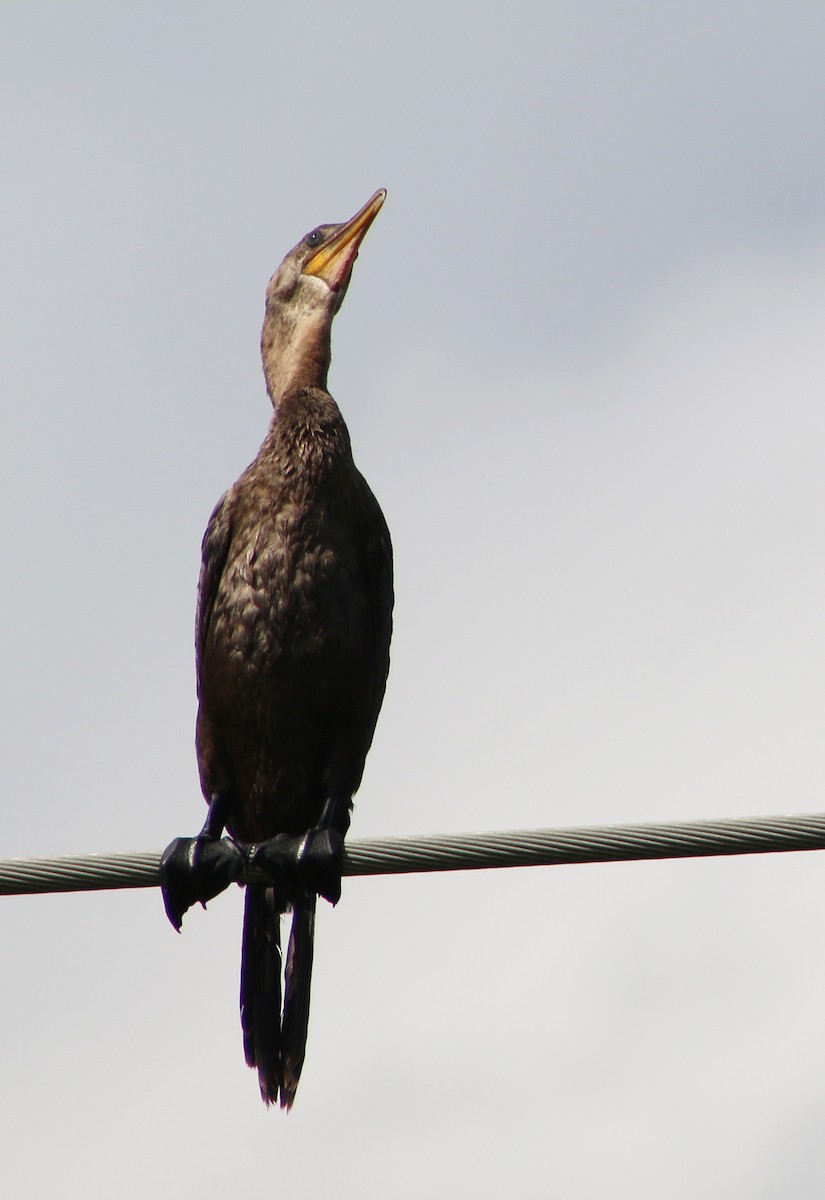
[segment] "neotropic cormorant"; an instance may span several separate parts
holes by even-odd
[[[336,901],[340,892],[340,853],[384,694],[389,662],[393,595],[391,538],[379,505],[353,461],[347,425],[327,388],[332,321],[343,300],[360,243],[387,195],[382,189],[348,223],[316,227],[287,255],[269,282],[261,341],[264,373],[275,415],[257,457],[217,504],[204,535],[196,633],[199,710],[196,737],[201,786],[210,807],[205,827],[197,839],[176,839],[164,854],[163,875],[167,912],[177,928],[189,903],[210,898],[250,865],[267,870],[272,883],[251,883],[246,889],[241,978],[241,1018],[246,1062],[257,1069],[263,1101],[291,1107],[303,1064],[307,1030],[316,892]],[[280,918],[290,908],[293,914],[281,1005]]]

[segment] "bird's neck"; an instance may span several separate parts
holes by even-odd
[[[302,387],[287,391],[280,399],[256,461],[265,476],[276,476],[279,488],[286,488],[294,496],[317,495],[327,487],[337,488],[341,469],[351,473],[353,466],[350,438],[344,419],[335,401],[324,389]]]
[[[331,317],[325,312],[302,313],[299,320],[288,311],[268,314],[263,326],[261,344],[263,364],[268,393],[275,409],[287,393],[300,389],[326,389],[328,372],[331,359]]]

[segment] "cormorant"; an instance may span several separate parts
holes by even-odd
[[[210,898],[251,865],[267,871],[272,883],[250,883],[246,889],[240,999],[245,1061],[257,1069],[263,1101],[291,1107],[305,1058],[316,892],[335,902],[340,894],[340,859],[351,810],[382,703],[388,671],[393,599],[391,541],[381,508],[353,460],[347,425],[327,388],[332,323],[346,292],[359,245],[386,198],[381,189],[349,222],[317,226],[289,252],[269,282],[261,341],[264,375],[275,415],[255,460],[215,506],[203,540],[196,629],[196,653],[199,705],[196,740],[201,787],[210,807],[205,826],[197,839],[176,839],[164,854],[163,881],[167,912],[177,928],[189,903]],[[292,919],[281,1008],[280,915],[291,909]]]

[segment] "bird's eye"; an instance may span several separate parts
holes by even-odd
[[[313,248],[319,245],[323,239],[323,235],[320,229],[315,229],[305,237],[305,241],[306,245]]]

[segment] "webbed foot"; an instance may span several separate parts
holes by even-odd
[[[196,901],[204,905],[242,877],[245,867],[245,856],[240,846],[229,838],[211,838],[201,833],[197,838],[176,838],[165,850],[161,859],[161,885],[166,913],[173,926],[180,931],[184,914]]]
[[[256,845],[249,852],[248,867],[260,870],[271,878],[276,888],[279,900],[287,903],[304,899],[310,895],[319,895],[335,906],[341,895],[341,880],[344,839],[336,830],[331,828],[316,828],[300,836],[280,835]]]

